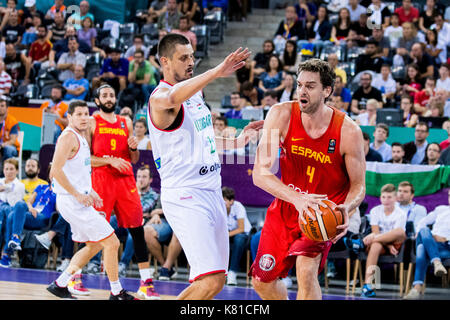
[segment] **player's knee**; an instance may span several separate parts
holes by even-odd
[[[266,283],[259,280],[254,277],[252,277],[252,284],[254,288],[257,292],[264,292],[268,290],[270,290],[271,285],[270,283]]]
[[[225,284],[225,277],[224,273],[216,273],[218,274],[213,274],[205,276],[199,279],[204,289],[212,295],[215,295],[219,293],[223,288]]]
[[[103,241],[103,245],[106,249],[107,248],[114,250],[118,250],[120,246],[120,242],[116,235],[114,234],[108,238],[107,239]]]

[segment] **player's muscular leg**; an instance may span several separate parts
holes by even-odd
[[[118,251],[120,244],[120,242],[115,234],[113,235],[102,241],[101,242],[104,249],[104,263],[107,275],[110,281],[118,281]]]
[[[68,273],[73,274],[86,265],[92,257],[93,257],[102,249],[102,245],[99,243],[94,243],[88,242],[84,247],[76,252],[72,258],[69,265],[67,269],[66,269]]]
[[[210,300],[214,298],[223,288],[225,284],[225,274],[221,272],[222,273],[217,273],[208,275],[201,277],[195,281],[180,294],[177,298],[179,300]]]
[[[287,289],[283,282],[279,280],[277,280],[267,283],[260,281],[253,277],[252,280],[252,284],[259,296],[264,300],[287,300]]]
[[[298,287],[297,300],[321,300],[322,296],[321,289],[318,280],[318,272],[322,256],[321,253],[314,258],[303,256],[297,256],[296,265],[296,273],[297,277]]]

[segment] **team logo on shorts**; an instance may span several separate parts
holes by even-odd
[[[268,254],[265,254],[260,258],[259,263],[259,267],[264,271],[270,271],[274,268],[275,264],[275,259],[272,255]]]

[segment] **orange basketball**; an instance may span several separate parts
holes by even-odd
[[[343,215],[340,210],[334,209],[337,206],[332,201],[328,200],[323,200],[327,207],[318,206],[323,214],[321,216],[317,216],[311,208],[310,211],[316,218],[314,222],[308,215],[304,214],[304,217],[308,224],[303,224],[301,221],[299,222],[301,230],[306,237],[314,241],[328,241],[336,235],[337,231],[336,227],[344,223],[344,219]]]

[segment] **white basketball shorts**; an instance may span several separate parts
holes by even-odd
[[[228,269],[229,255],[229,241],[226,209],[221,190],[219,189],[215,191],[191,188],[163,188],[161,191],[161,202],[163,211],[167,220],[180,242],[186,256],[191,269],[190,270],[189,281],[192,282],[202,276],[210,274],[222,272],[226,274]]]
[[[72,195],[58,194],[56,198],[56,203],[58,210],[61,215],[70,225],[72,233],[72,238],[74,242],[98,242],[107,238],[113,234],[114,230],[106,219],[104,215],[96,210],[92,207],[87,207],[77,201]]]

